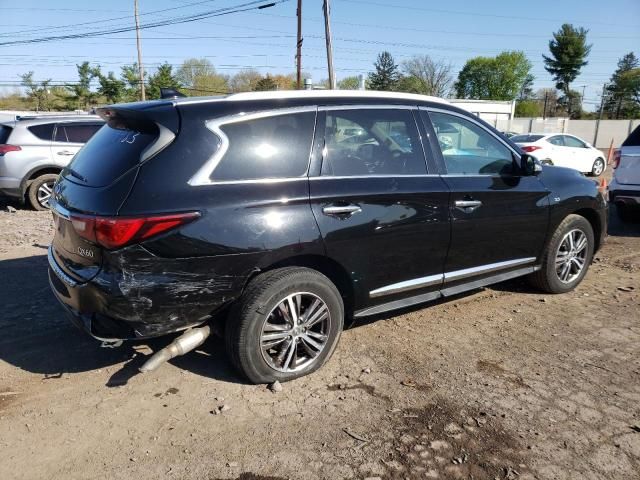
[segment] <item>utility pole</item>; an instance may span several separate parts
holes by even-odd
[[[136,30],[137,50],[138,60],[139,76],[140,88],[141,100],[144,101],[145,99],[144,70],[142,62],[141,46],[140,33],[138,11],[138,0],[134,0],[134,9]]]
[[[325,35],[327,55],[329,82],[330,89],[336,89],[336,83],[334,71],[332,51],[332,41],[330,25],[330,9],[329,0],[324,0],[323,5],[324,16],[325,24]]]
[[[298,0],[297,7],[297,50],[296,57],[297,79],[297,89],[300,90],[302,85],[302,64],[302,58],[301,58],[303,38],[302,37],[302,0]]]
[[[596,123],[596,127],[594,135],[593,146],[597,145],[598,136],[600,123],[602,119],[604,107],[606,90],[607,85],[606,82],[603,86],[602,94],[601,99],[601,105],[597,122]]]
[[[548,92],[545,91],[544,101],[543,114],[543,120],[547,119],[546,118],[547,107],[548,97]]]

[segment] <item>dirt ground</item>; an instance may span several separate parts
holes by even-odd
[[[231,370],[220,339],[210,339],[201,349],[145,375],[136,372],[151,350],[144,344],[106,350],[71,325],[50,292],[46,276],[46,248],[53,233],[49,214],[22,209],[10,214],[0,202],[0,440],[0,479],[160,479],[340,479],[344,478],[585,479],[640,479],[640,223],[621,225],[613,214],[608,243],[598,254],[584,283],[574,292],[559,296],[539,294],[519,279],[397,315],[377,318],[345,331],[333,359],[316,374],[283,385],[283,391],[274,394],[264,386],[247,385]],[[167,343],[166,338],[150,345],[154,349]]]

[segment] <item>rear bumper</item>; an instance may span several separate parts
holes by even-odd
[[[640,206],[640,185],[630,185],[620,184],[614,180],[613,180],[609,186],[608,193],[609,197],[609,201],[613,203],[634,206]]]
[[[154,283],[145,280],[143,271],[136,280],[141,283],[139,287],[134,287],[131,283],[125,284],[123,278],[129,275],[132,281],[135,274],[128,273],[119,275],[103,270],[89,281],[80,282],[66,274],[56,261],[50,246],[48,258],[49,262],[49,283],[55,296],[69,314],[74,324],[95,338],[102,340],[129,340],[156,337],[182,330],[205,323],[215,310],[234,297],[230,291],[222,291],[220,295],[205,295],[195,290],[191,296],[175,291],[174,285],[171,281],[171,274],[165,271],[162,277],[152,275]],[[212,284],[209,279],[201,278],[203,286]],[[164,266],[158,261],[160,270]]]
[[[13,197],[22,197],[21,181],[18,179],[10,177],[0,177],[0,195],[8,196]]]

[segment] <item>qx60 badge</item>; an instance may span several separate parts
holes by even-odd
[[[94,257],[94,253],[92,250],[83,248],[82,247],[78,247],[77,249],[77,253],[82,256],[85,257],[92,258]]]

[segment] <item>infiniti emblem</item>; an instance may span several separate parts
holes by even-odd
[[[82,256],[85,257],[93,258],[94,257],[94,253],[92,250],[83,248],[82,247],[78,247],[77,249],[77,253]]]

